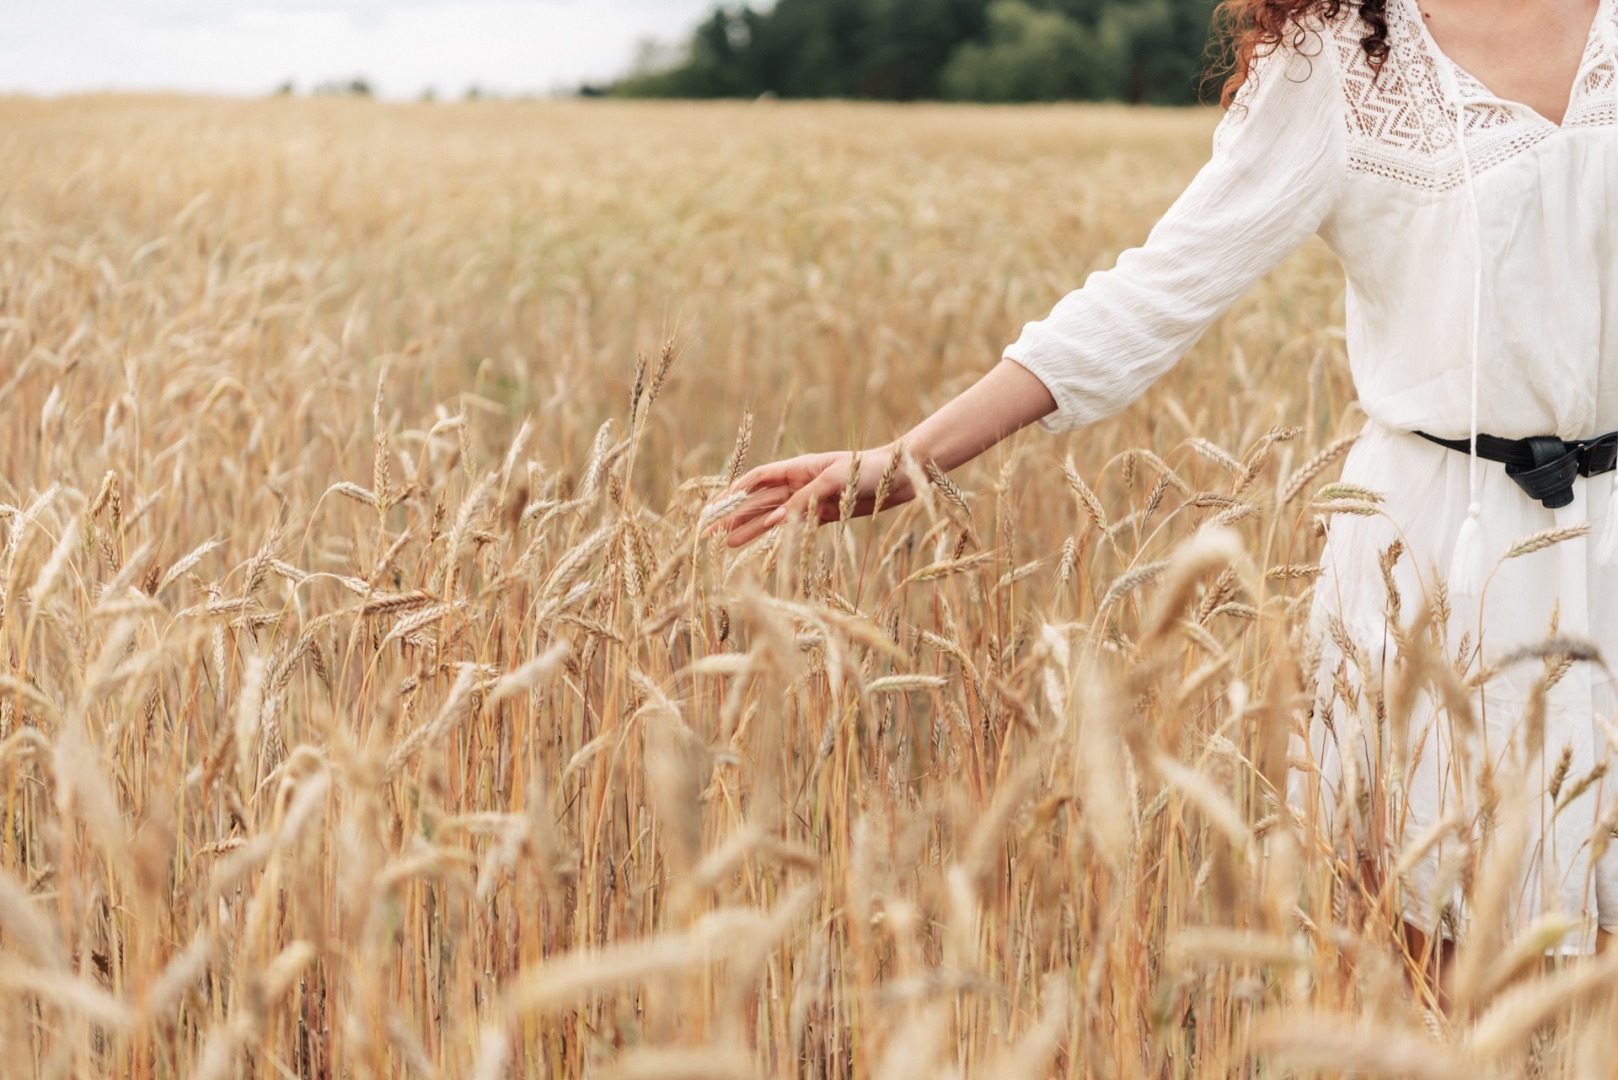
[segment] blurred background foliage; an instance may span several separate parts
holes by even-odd
[[[946,99],[997,102],[1109,100],[1157,104],[1187,104],[1203,99],[1215,86],[1206,76],[1219,57],[1210,46],[1210,27],[1217,0],[779,0],[773,7],[719,6],[678,50],[647,49],[635,70],[614,85],[590,91],[628,97],[714,98],[771,95],[785,98]]]

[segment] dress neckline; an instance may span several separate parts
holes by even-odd
[[[1458,76],[1469,80],[1481,89],[1491,102],[1524,112],[1536,121],[1554,131],[1561,131],[1577,103],[1591,60],[1592,52],[1599,56],[1601,52],[1596,46],[1603,19],[1608,17],[1608,0],[1598,0],[1595,13],[1585,37],[1580,63],[1571,83],[1561,123],[1554,122],[1531,106],[1523,102],[1498,96],[1480,79],[1451,58],[1437,43],[1420,10],[1418,0],[1403,0],[1407,18],[1414,22],[1426,48],[1430,50],[1436,62],[1449,65]]]

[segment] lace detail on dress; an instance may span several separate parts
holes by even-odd
[[[1601,57],[1601,62],[1588,70],[1581,81],[1563,121],[1563,128],[1575,128],[1607,126],[1618,122],[1618,115],[1615,115],[1614,82],[1618,75],[1613,56],[1605,47],[1602,34],[1592,35],[1581,65],[1585,68]],[[1618,11],[1601,17],[1609,18],[1614,29],[1618,29]]]
[[[1455,139],[1455,106],[1446,100],[1439,65],[1451,63],[1429,47],[1426,33],[1404,0],[1391,0],[1387,13],[1389,54],[1379,75],[1372,69],[1360,43],[1360,20],[1356,12],[1338,20],[1332,29],[1343,71],[1350,169],[1432,191],[1450,191],[1463,185],[1464,171]],[[1466,139],[1474,173],[1479,174],[1527,150],[1558,130],[1527,108],[1495,103],[1479,103],[1466,106]],[[1611,57],[1585,73],[1563,126],[1590,126],[1614,123]],[[1490,92],[1469,74],[1451,65],[1463,97],[1488,97]],[[1591,61],[1604,49],[1603,34],[1592,34],[1586,61]],[[1605,10],[1600,17],[1614,18]]]

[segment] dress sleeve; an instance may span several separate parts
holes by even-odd
[[[1041,423],[1050,432],[1069,430],[1106,418],[1133,403],[1193,345],[1206,329],[1261,277],[1318,230],[1338,200],[1346,170],[1347,144],[1341,79],[1328,31],[1313,40],[1323,47],[1303,53],[1287,47],[1265,56],[1214,134],[1213,157],[1151,232],[1144,246],[1124,252],[1113,270],[1091,274],[1083,288],[1064,297],[1046,319],[1028,324],[1004,356],[1033,372],[1049,389],[1059,408]]]

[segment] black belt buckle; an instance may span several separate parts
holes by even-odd
[[[1582,470],[1584,456],[1578,443],[1571,446],[1557,437],[1537,437],[1523,440],[1533,460],[1533,466],[1507,465],[1506,472],[1526,493],[1550,509],[1558,509],[1569,505],[1574,501],[1573,482]]]
[[[1583,445],[1579,452],[1579,472],[1581,476],[1590,477],[1618,470],[1618,431]]]
[[[1618,470],[1618,431],[1589,441],[1566,441],[1554,436],[1509,440],[1481,434],[1477,435],[1476,454],[1482,459],[1505,464],[1505,472],[1522,490],[1549,509],[1559,509],[1574,502],[1573,487],[1577,476],[1591,477]],[[1417,430],[1417,436],[1461,453],[1473,453],[1471,440],[1445,440]]]

